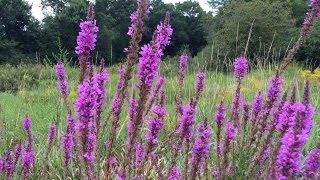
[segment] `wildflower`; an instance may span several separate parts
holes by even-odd
[[[205,160],[209,155],[211,140],[211,133],[212,135],[211,129],[207,121],[206,120],[204,124],[199,124],[198,131],[197,130],[198,135],[198,139],[195,140],[192,151],[192,157],[191,162],[192,166],[191,177],[195,177],[198,170],[199,169],[202,167],[205,161]]]
[[[201,72],[200,71],[197,75],[197,78],[195,84],[195,88],[197,92],[202,92],[204,88],[205,82],[205,73]]]
[[[102,63],[100,71],[93,76],[93,88],[92,90],[96,97],[95,98],[96,101],[95,106],[95,125],[97,130],[97,134],[99,135],[100,129],[100,123],[101,115],[103,111],[103,106],[104,108],[106,104],[106,100],[107,96],[106,93],[107,91],[105,86],[106,86],[107,81],[109,81],[109,75],[105,69],[104,70],[103,63]]]
[[[176,164],[171,170],[169,175],[168,180],[180,180],[181,178],[180,170],[178,166]]]
[[[221,139],[221,135],[222,127],[225,122],[225,113],[227,108],[225,104],[224,105],[222,101],[217,107],[216,110],[217,108],[215,116],[215,121],[217,124],[217,129],[218,127],[217,132],[217,143],[216,147],[217,155],[220,156],[221,154],[221,143],[220,145]]]
[[[87,138],[87,142],[86,149],[83,156],[85,160],[91,163],[93,163],[95,159],[95,155],[96,141],[95,126],[94,122],[89,122],[88,127],[90,132],[88,133]]]
[[[83,154],[82,155],[86,164],[87,168],[87,173],[88,177],[94,176],[93,171],[94,166],[95,152],[97,140],[96,138],[97,128],[94,120],[95,120],[97,114],[96,110],[97,106],[97,93],[96,89],[92,86],[93,82],[92,80],[86,79],[82,84],[78,86],[79,96],[75,103],[75,107],[79,120],[79,128],[81,135],[81,141],[80,141],[82,149]]]
[[[144,86],[146,92],[149,93],[150,91],[155,78],[158,74],[158,69],[162,54],[162,52],[160,49],[156,49],[149,44],[142,46],[140,54],[141,56],[139,59],[139,65],[137,75],[138,78]]]
[[[171,36],[173,32],[173,30],[170,24],[169,25],[170,18],[170,14],[168,13],[167,12],[165,22],[159,22],[161,23],[157,25],[156,33],[156,37],[155,42],[159,44],[160,47],[164,47],[170,44]]]
[[[144,146],[141,144],[136,144],[135,147],[135,165],[136,167],[140,167],[141,166],[144,159]]]
[[[234,64],[234,75],[237,79],[241,80],[247,75],[249,70],[248,61],[244,56],[239,56],[241,57],[236,58]]]
[[[149,13],[148,4],[146,0],[139,0],[138,2],[137,0],[138,6],[138,10],[134,12],[130,15],[131,23],[127,34],[132,37],[137,30],[138,29],[140,29],[140,31],[143,31],[143,23],[142,19],[143,17],[147,17],[148,13]]]
[[[163,121],[164,119],[167,115],[168,114],[163,106],[160,105],[153,107],[151,110],[152,113],[155,114],[155,118],[151,118],[148,122],[148,130],[146,134],[146,138],[149,144],[156,145],[158,144],[158,139],[160,135],[159,133],[163,128]]]
[[[7,173],[7,178],[10,179],[11,179],[11,177],[14,172],[13,152],[11,150],[7,150],[6,153],[5,159],[5,163],[4,166]]]
[[[317,146],[319,147],[317,147],[308,154],[307,157],[305,164],[305,166],[304,175],[307,177],[305,178],[312,179],[320,175],[319,173],[320,163],[320,145]]]
[[[237,128],[240,127],[240,116],[243,104],[242,99],[241,93],[239,88],[237,88],[235,96],[232,102],[231,113],[231,119],[234,123]]]
[[[150,107],[153,105],[157,97],[159,92],[163,89],[163,86],[166,81],[166,78],[162,77],[161,76],[157,83],[155,87],[152,92],[151,96],[149,100],[149,107]],[[148,108],[148,109],[149,110],[150,108]]]
[[[180,136],[183,140],[184,141],[189,141],[192,139],[193,135],[193,129],[195,118],[195,116],[196,112],[194,108],[189,105],[187,105],[183,107],[183,111],[179,127],[176,133],[180,135]]]
[[[65,99],[68,95],[68,89],[67,74],[66,74],[64,65],[62,63],[58,63],[56,66],[56,73],[58,81],[58,85],[60,92]]]
[[[188,61],[188,57],[185,51],[184,52],[181,56],[180,59],[179,72],[179,82],[181,83],[180,81],[184,81],[183,80],[185,76],[186,68]]]
[[[263,95],[262,97],[261,92],[260,92],[258,93],[257,93],[254,99],[252,107],[253,111],[252,109],[252,116],[251,121],[255,121],[257,119],[255,118],[259,116],[257,115],[261,112],[262,108],[263,100]]]
[[[128,140],[129,140],[133,132],[134,127],[132,126],[134,126],[134,122],[133,121],[136,114],[136,113],[138,106],[138,100],[136,98],[132,97],[130,100],[129,113],[128,131]]]
[[[74,146],[74,136],[70,133],[66,133],[68,134],[64,134],[61,139],[61,146],[64,151],[64,162],[66,167],[68,167],[70,161],[72,156],[72,149]]]
[[[88,20],[84,21],[82,20],[81,24],[80,22],[80,27],[81,31],[80,31],[78,36],[77,37],[77,45],[75,53],[80,56],[86,54],[95,49],[95,46],[97,35],[96,33],[100,30],[98,28],[96,25],[96,20]]]
[[[17,144],[15,149],[14,156],[14,171],[16,169],[20,156],[21,158],[22,150],[22,145],[21,144]]]
[[[296,114],[294,125],[290,126],[284,135],[281,139],[282,144],[277,158],[277,166],[275,175],[277,178],[288,177],[295,177],[297,173],[301,171],[300,162],[302,158],[302,153],[304,145],[308,139],[310,131],[313,118],[314,114],[314,107],[307,107],[301,103],[295,103],[292,107]]]
[[[237,132],[237,128],[232,125],[232,123],[228,122],[226,126],[226,130],[225,139],[226,139],[225,141],[229,142],[233,141],[236,136]]]
[[[1,156],[0,159],[0,173],[2,173],[5,169],[4,170],[5,166],[4,163],[5,165],[5,163],[3,158]]]
[[[302,102],[304,105],[308,105],[310,102],[310,83],[309,79],[306,79],[304,89],[303,99]]]
[[[26,177],[30,177],[31,175],[31,171],[34,165],[34,160],[35,156],[34,151],[34,136],[31,130],[32,129],[32,125],[31,120],[28,116],[24,119],[23,124],[23,125],[27,133],[28,138],[27,139],[26,146],[24,151],[22,154],[22,174],[24,178]]]
[[[51,144],[53,140],[56,136],[56,125],[55,124],[51,124],[49,127],[49,131],[48,140],[47,139],[49,145],[50,144]]]

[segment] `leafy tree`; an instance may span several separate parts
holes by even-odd
[[[22,0],[0,0],[0,49],[2,49],[0,62],[8,61],[10,60],[12,63],[17,61],[9,59],[15,59],[17,56],[21,57],[21,54],[30,54],[36,52],[39,47],[39,41],[38,37],[40,28],[39,23],[31,14],[31,7],[26,1]],[[6,48],[8,50],[2,50]],[[29,58],[25,58],[26,60]]]
[[[248,47],[249,55],[263,53],[272,43],[272,47],[279,51],[287,46],[291,38],[295,31],[295,20],[291,17],[290,3],[279,1],[272,1],[254,0],[247,2],[243,0],[236,0],[238,1],[233,1],[227,4],[224,8],[223,14],[221,14],[221,28],[217,31],[211,33],[211,37],[217,44],[222,54],[231,57],[231,58],[239,54],[244,52],[251,27],[252,25],[252,32]]]

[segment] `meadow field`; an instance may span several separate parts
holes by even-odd
[[[262,46],[250,48],[253,21],[245,45],[242,41],[243,50],[238,51],[238,36],[236,40],[235,57],[221,54],[218,47],[216,57],[213,43],[210,58],[206,55],[209,46],[195,56],[186,47],[173,57],[165,55],[174,39],[174,28],[171,24],[173,17],[168,11],[155,28],[150,42],[145,42],[144,35],[148,31],[145,22],[150,14],[149,0],[137,0],[137,8],[130,16],[130,24],[127,33],[130,39],[127,47],[122,50],[126,57],[114,63],[98,56],[97,40],[100,30],[99,24],[95,18],[95,4],[92,2],[81,4],[87,6],[87,17],[81,20],[74,53],[76,60],[68,57],[68,51],[60,47],[60,54],[53,54],[54,60],[47,57],[39,63],[0,63],[0,179],[41,179],[134,180],[154,179],[165,180],[230,179],[293,180],[297,179],[320,180],[320,115],[318,110],[320,106],[320,69],[315,62],[309,62],[312,66],[309,71],[308,61],[304,59],[297,61],[295,57],[303,44],[313,32],[316,20],[320,17],[320,0],[311,0],[298,37],[292,39],[284,52],[273,47],[273,39],[268,49]],[[221,3],[228,8],[229,4]],[[182,13],[184,17],[191,16]],[[257,54],[251,51],[257,49]],[[288,25],[294,21],[287,21]]]
[[[60,151],[60,140],[62,135],[65,130],[66,112],[62,99],[60,96],[54,67],[43,65],[34,65],[30,66],[24,65],[18,67],[8,66],[2,66],[1,82],[6,82],[6,79],[16,79],[16,85],[6,84],[6,92],[0,92],[0,108],[1,142],[0,151],[4,152],[8,147],[13,149],[17,143],[21,143],[21,140],[26,139],[27,135],[23,130],[22,121],[25,116],[29,115],[32,119],[35,142],[36,159],[43,159],[45,155],[48,131],[48,126],[52,123],[57,124],[57,135],[49,162],[50,169],[54,170],[49,173],[53,179],[60,178],[63,171],[62,160],[63,156]],[[201,122],[205,117],[209,118],[209,122],[212,126],[214,133],[217,129],[214,120],[214,116],[216,109],[216,105],[222,101],[230,105],[232,101],[236,87],[234,78],[232,72],[221,72],[213,70],[206,71],[206,86],[198,105],[197,121]],[[320,70],[318,69],[313,73],[300,64],[292,64],[284,74],[284,90],[289,94],[293,86],[297,87],[298,100],[303,94],[303,88],[306,78],[310,78],[311,88],[311,103],[318,109],[320,106]],[[172,61],[168,62],[164,61],[161,66],[161,76],[168,77],[164,88],[167,93],[166,104],[167,110],[169,114],[165,119],[164,129],[161,136],[162,140],[166,138],[166,134],[173,130],[176,120],[174,116],[176,109],[174,100],[177,95],[178,91],[177,85],[178,81],[178,69]],[[253,69],[248,76],[242,83],[241,91],[244,101],[251,102],[255,94],[260,91],[265,92],[268,85],[269,77],[274,74],[278,65],[274,64],[261,68]],[[193,85],[195,81],[196,72],[200,70],[202,66],[193,62],[193,66],[188,69],[186,74],[184,92],[184,102],[188,102],[194,91]],[[110,109],[113,97],[112,96],[116,91],[116,84],[119,78],[118,71],[119,66],[107,67],[111,79],[107,86],[107,105],[104,109]],[[66,66],[70,88],[69,94],[70,102],[74,102],[78,95],[77,89],[78,79],[78,67]],[[318,111],[314,119],[315,124],[310,139],[305,146],[305,152],[309,151],[319,143],[320,133],[320,115]],[[115,151],[121,151],[127,134],[128,115],[124,113],[121,116],[121,127],[116,137],[116,147]],[[107,115],[105,112],[102,121],[106,119]],[[41,166],[36,166],[35,169],[41,169]],[[102,137],[107,138],[107,132]],[[210,158],[216,159],[216,157],[212,156]]]

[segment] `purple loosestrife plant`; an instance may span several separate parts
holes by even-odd
[[[210,150],[211,141],[211,137],[212,133],[210,125],[209,125],[207,119],[203,124],[199,124],[199,125],[197,133],[198,139],[195,140],[192,151],[192,157],[191,162],[192,166],[191,173],[191,179],[196,179],[197,175],[197,172],[202,169],[205,164],[206,160],[206,158],[208,158]]]
[[[184,82],[186,71],[188,61],[188,57],[185,50],[181,56],[180,57],[179,68],[178,87],[179,91],[178,92],[177,103],[176,107],[178,112],[176,112],[182,114],[182,106],[183,92]]]
[[[306,178],[310,180],[312,179],[316,179],[320,178],[320,144],[318,144],[318,146],[307,155],[307,160],[306,158],[305,165],[304,174]]]
[[[172,169],[171,167],[170,173],[168,179],[169,180],[180,180],[182,178],[181,175],[179,166],[175,165],[175,167],[174,165]]]
[[[141,131],[141,127],[145,113],[146,109],[146,103],[150,95],[153,84],[155,80],[159,73],[159,68],[164,49],[168,44],[170,42],[170,38],[172,34],[172,29],[169,23],[170,17],[168,12],[164,23],[160,24],[155,33],[154,38],[150,43],[145,45],[141,48],[137,73],[137,77],[140,81],[139,88],[139,92],[138,109],[135,117],[134,118],[133,132],[131,138],[130,136],[129,142],[127,160],[125,161],[124,168],[125,169],[127,164],[131,161],[131,157],[132,149],[137,137],[139,137]]]
[[[26,116],[23,122],[23,126],[27,133],[28,138],[24,148],[24,150],[22,154],[22,179],[28,179],[32,174],[32,170],[35,164],[35,160],[34,143],[34,136],[32,132],[32,123],[30,117]]]
[[[11,180],[12,178],[12,176],[14,172],[14,161],[13,152],[11,150],[7,150],[5,156],[5,167],[7,179]]]
[[[59,63],[56,66],[56,73],[58,81],[57,85],[58,85],[59,90],[64,99],[67,99],[69,88],[67,80],[67,76],[64,65],[65,64]]]
[[[314,108],[306,106],[299,102],[292,105],[292,109],[295,113],[294,122],[289,124],[288,130],[285,133],[281,139],[281,145],[277,160],[275,173],[272,177],[281,178],[286,177],[291,178],[296,177],[301,171],[300,162],[302,158],[302,153],[304,145],[308,139],[310,130],[312,126],[313,117],[315,113]]]
[[[181,140],[182,142],[191,141],[193,136],[193,130],[195,119],[196,110],[192,107],[189,105],[185,105],[183,108],[183,113],[181,118],[180,125],[176,133],[177,134],[181,137]]]
[[[106,162],[104,172],[106,175],[105,179],[109,179],[110,169],[110,165],[109,163],[111,159],[113,145],[119,121],[120,115],[124,101],[127,96],[127,90],[128,84],[132,77],[133,68],[138,59],[139,44],[142,38],[142,34],[144,31],[144,25],[143,18],[147,18],[149,11],[149,0],[137,0],[138,9],[131,16],[131,25],[129,29],[128,35],[131,36],[131,40],[130,40],[128,48],[125,48],[127,62],[126,60],[126,66],[123,75],[123,88],[120,89],[118,88],[114,98],[118,106],[117,111],[110,110],[110,114],[112,114],[112,129],[110,132],[109,138],[107,141],[109,145],[107,152]],[[104,127],[106,127],[106,123],[107,123],[109,118],[108,117]],[[124,162],[124,167],[126,164]],[[122,168],[125,169],[126,167]],[[128,162],[130,161],[125,161]]]
[[[148,122],[148,127],[146,135],[146,138],[147,142],[151,145],[149,146],[154,146],[158,144],[158,139],[160,135],[160,131],[164,128],[164,119],[167,115],[168,114],[166,110],[162,105],[160,105],[153,107],[150,111],[154,114],[155,118],[151,118]],[[152,148],[150,147],[151,149],[149,150],[152,150]]]
[[[263,103],[263,95],[262,97],[261,92],[260,92],[255,96],[252,106],[252,115],[250,119],[253,123],[256,122],[256,118],[257,118],[262,109]]]
[[[5,172],[5,161],[1,156],[0,159],[0,172],[1,174],[4,170]]]
[[[152,159],[152,152],[156,147],[158,144],[159,139],[160,135],[160,131],[164,128],[164,119],[168,114],[165,108],[164,109],[164,104],[161,104],[156,106],[151,109],[152,114],[154,114],[154,118],[149,119],[148,122],[148,127],[146,133],[146,143],[144,157],[141,163],[138,173],[141,174],[143,169],[144,169],[144,164],[148,159],[150,155],[150,159]]]
[[[81,31],[80,31],[78,36],[77,37],[77,47],[75,48],[75,52],[78,56],[80,67],[80,72],[79,81],[81,84],[86,77],[89,72],[88,73],[87,65],[89,64],[90,52],[94,50],[96,45],[97,37],[97,33],[99,30],[97,26],[96,25],[96,20],[93,19],[94,13],[94,7],[93,3],[90,3],[89,6],[88,12],[88,16],[86,20],[82,20],[80,24],[80,27]]]
[[[225,113],[227,109],[226,105],[222,102],[217,106],[216,111],[215,117],[214,119],[217,125],[216,138],[216,154],[220,162],[220,156],[222,155],[221,146],[221,137],[222,129],[225,123],[225,119],[226,117]]]
[[[244,56],[239,56],[241,57],[236,58],[234,64],[234,77],[239,80],[241,80],[248,74],[249,70],[248,61]]]
[[[79,96],[75,103],[75,107],[78,118],[79,118],[78,127],[81,136],[80,139],[80,146],[85,164],[88,178],[92,178],[95,165],[94,159],[95,159],[96,135],[96,124],[95,124],[97,101],[97,93],[94,88],[92,78],[91,79],[87,79],[80,85],[78,87]],[[93,137],[95,138],[93,141]]]
[[[145,114],[148,114],[149,111],[154,104],[158,96],[159,92],[161,92],[166,81],[166,78],[164,77],[160,77],[156,85],[152,91],[151,96],[149,99],[149,104]]]
[[[133,132],[134,127],[134,123],[133,121],[136,114],[136,113],[138,106],[138,100],[133,96],[130,100],[130,104],[129,108],[128,112],[129,110],[129,115],[128,130],[128,137],[127,144],[129,144],[129,141],[131,136]]]
[[[229,154],[231,150],[231,144],[236,137],[237,135],[237,129],[232,122],[227,122],[225,129],[225,137],[224,141],[225,141],[223,148],[223,159],[222,163],[221,168],[224,168],[220,171],[218,171],[222,174],[218,177],[220,177],[223,179],[227,176],[228,172],[228,169],[226,169],[230,166],[229,163]]]
[[[21,144],[17,144],[15,149],[14,156],[14,172],[16,170],[18,163],[19,160],[21,156],[22,152],[22,145]]]
[[[61,146],[64,152],[64,164],[66,168],[68,168],[72,155],[73,148],[75,145],[74,139],[74,135],[70,133],[67,133],[63,135],[61,139]]]

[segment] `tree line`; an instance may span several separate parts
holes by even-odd
[[[70,57],[75,57],[74,48],[76,45],[76,38],[79,31],[79,19],[85,19],[88,1],[84,0],[42,0],[42,6],[43,10],[46,14],[45,18],[40,22],[33,17],[31,13],[31,6],[25,0],[0,0],[0,59],[0,63],[16,63],[34,61],[36,52],[40,59],[47,57],[50,61],[54,61],[53,54],[63,50],[68,53]],[[150,18],[146,19],[146,26],[142,43],[149,41],[158,22],[164,20],[166,12],[171,12],[171,22],[174,29],[174,34],[172,38],[172,44],[165,53],[170,56],[174,56],[180,53],[183,49],[187,48],[192,55],[196,55],[200,51],[206,46],[209,26],[208,25],[213,17],[212,13],[204,11],[201,7],[198,2],[190,1],[174,4],[166,4],[161,0],[154,0],[150,2]],[[129,36],[126,35],[130,24],[130,15],[136,8],[136,0],[96,0],[95,15],[99,28],[96,58],[104,58],[110,63],[116,63],[121,61],[124,57],[123,49],[128,46]]]
[[[274,52],[285,53],[285,49],[298,35],[298,30],[303,22],[303,18],[308,8],[308,0],[208,0],[208,4],[212,7],[212,12],[207,12],[202,9],[198,2],[190,0],[181,3],[171,4],[166,4],[161,0],[151,0],[150,5],[150,18],[145,20],[146,26],[142,43],[149,42],[158,22],[163,21],[166,12],[171,12],[171,21],[174,31],[170,47],[166,50],[165,54],[170,57],[177,56],[186,48],[191,56],[195,56],[201,52],[207,59],[211,56],[232,58],[245,51],[253,57],[257,57],[268,52],[271,45]],[[76,44],[76,38],[79,31],[79,19],[85,19],[88,0],[41,0],[43,11],[46,17],[40,22],[31,15],[31,5],[24,0],[0,0],[0,63],[9,63],[13,64],[24,63],[31,63],[45,59],[51,63],[55,63],[60,59],[55,54],[63,52],[76,63],[76,57],[74,51]],[[99,28],[97,49],[95,59],[105,58],[111,64],[121,62],[124,57],[123,49],[128,45],[129,38],[126,34],[130,23],[130,15],[136,8],[136,0],[96,0],[95,15]],[[314,34],[308,38],[298,55],[298,59],[320,61],[318,56],[320,40],[320,30],[316,24]],[[248,35],[252,36],[248,43]]]

